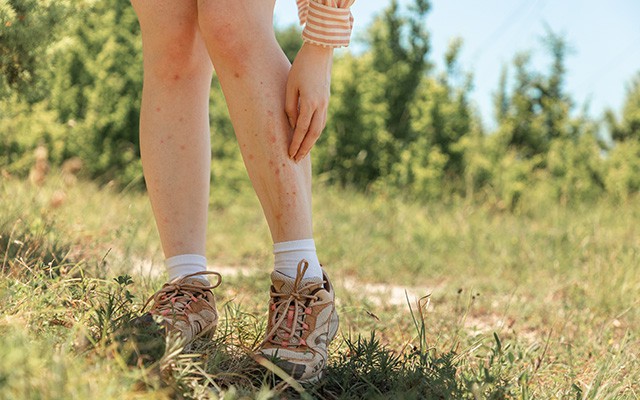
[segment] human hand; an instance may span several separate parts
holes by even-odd
[[[305,42],[296,57],[290,71],[287,83],[285,109],[291,127],[294,131],[288,151],[289,157],[297,162],[306,157],[310,150],[316,142],[325,126],[329,100],[333,49]]]

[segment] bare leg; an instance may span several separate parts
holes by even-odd
[[[131,0],[138,15],[142,31],[144,60],[144,85],[141,112],[140,134],[142,162],[148,191],[166,258],[184,254],[205,254],[205,243],[209,194],[211,154],[208,109],[212,69],[211,63],[199,31],[197,20],[197,3],[193,0]]]
[[[292,133],[285,114],[285,89],[290,65],[275,39],[273,31],[273,0],[198,0],[198,14],[201,31],[221,83],[237,138],[249,176],[263,208],[274,242],[280,242],[312,238],[311,199],[311,167],[309,157],[296,164],[288,158],[288,147]]]

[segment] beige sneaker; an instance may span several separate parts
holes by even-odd
[[[213,337],[218,321],[218,315],[212,290],[220,285],[221,277],[220,273],[203,271],[181,277],[167,283],[157,292],[148,299],[143,309],[153,300],[153,305],[148,313],[139,318],[139,323],[144,324],[154,317],[160,317],[165,335],[174,335],[185,345],[200,337]],[[214,285],[208,285],[202,280],[195,277],[200,275],[214,275],[218,278]]]
[[[260,347],[259,352],[300,382],[311,382],[319,380],[326,365],[328,356],[327,347],[338,331],[339,320],[335,307],[335,292],[327,276],[323,271],[323,278],[301,279],[308,268],[308,261],[302,260],[298,265],[297,277],[294,279],[275,271],[271,275],[272,283],[269,306],[269,317],[266,336]]]

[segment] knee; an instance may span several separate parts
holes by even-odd
[[[201,0],[198,4],[198,15],[200,30],[210,52],[214,62],[221,62],[233,67],[240,68],[247,62],[250,57],[271,44],[271,38],[277,46],[273,33],[272,21],[268,15],[268,1],[253,7],[248,7],[243,1],[231,0],[219,0],[213,1]]]
[[[185,28],[175,30],[163,36],[162,40],[151,43],[143,49],[145,77],[164,82],[175,82],[183,79],[187,80],[210,77],[212,70],[211,63],[202,40],[197,34],[197,30]]]

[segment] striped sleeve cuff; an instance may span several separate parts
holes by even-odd
[[[298,1],[300,21],[306,24],[302,34],[303,41],[327,47],[345,47],[349,45],[353,23],[353,18],[348,6],[344,8],[327,6],[314,0],[310,0],[304,4],[299,4],[303,1]]]

